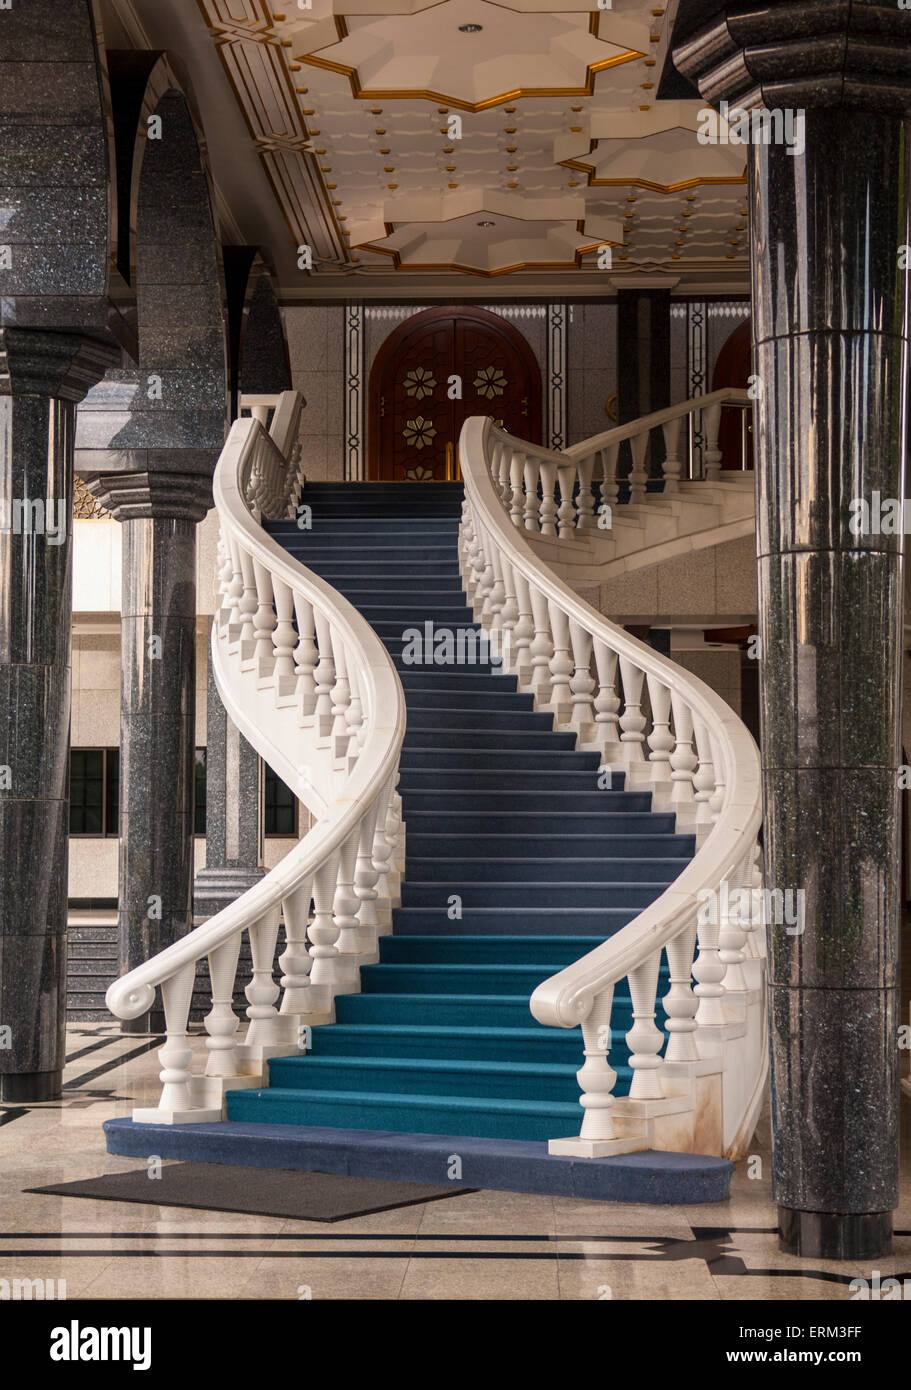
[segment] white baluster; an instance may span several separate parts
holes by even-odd
[[[347,752],[350,733],[348,725],[348,717],[351,698],[351,690],[347,672],[347,651],[342,633],[332,630],[332,647],[335,664],[336,679],[332,689],[332,713],[333,719],[331,736],[334,758],[344,758]]]
[[[595,662],[598,675],[598,692],[594,702],[597,739],[601,749],[602,765],[607,766],[619,757],[619,739],[618,716],[621,702],[616,692],[616,680],[618,664],[617,653],[607,646],[601,639],[596,637],[594,641]]]
[[[596,520],[594,512],[594,499],[592,489],[592,479],[594,467],[594,455],[589,455],[578,461],[577,467],[578,489],[576,500],[576,514],[575,529],[581,533],[596,529]]]
[[[513,647],[512,658],[512,669],[517,675],[519,684],[524,685],[530,681],[532,666],[532,645],[535,633],[535,627],[528,581],[518,568],[510,566],[515,586],[518,615],[512,634]]]
[[[698,768],[693,780],[696,806],[696,826],[707,827],[712,824],[711,800],[715,790],[715,782],[711,743],[707,727],[701,718],[694,716],[694,730],[699,761]]]
[[[590,1013],[582,1024],[585,1062],[576,1077],[583,1094],[579,1101],[585,1111],[579,1137],[592,1143],[611,1141],[617,1138],[611,1113],[614,1103],[613,1091],[617,1076],[609,1061],[611,1042],[610,1022],[614,988],[610,986],[594,999]]]
[[[296,683],[294,652],[297,636],[293,622],[294,607],[292,589],[286,584],[273,576],[273,588],[277,620],[272,636],[274,651],[274,663],[273,670],[278,698],[294,694]]]
[[[575,517],[573,497],[573,490],[576,479],[576,470],[574,465],[567,464],[566,466],[558,466],[557,470],[560,492],[560,506],[557,514],[558,534],[561,539],[573,535]]]
[[[698,1002],[692,990],[692,971],[696,934],[695,917],[693,922],[667,945],[666,949],[669,971],[670,988],[663,1000],[664,1011],[667,1016],[666,1028],[670,1036],[665,1056],[667,1063],[688,1062],[699,1060],[694,1037],[697,1027],[695,1019]]]
[[[663,786],[670,783],[671,772],[670,761],[670,754],[676,743],[670,732],[669,724],[670,716],[670,691],[663,681],[648,673],[647,681],[652,717],[652,731],[648,737],[648,744],[651,751],[649,755],[649,768],[651,780]]]
[[[258,604],[253,557],[241,548],[240,561],[243,580],[243,592],[240,602],[240,637],[242,657],[246,659],[252,656],[255,637],[255,629],[254,620]]]
[[[679,492],[679,482],[681,471],[681,461],[678,454],[679,442],[682,423],[682,417],[678,416],[662,425],[665,447],[665,457],[663,465],[664,487],[664,496],[670,496]]]
[[[313,1008],[322,1014],[331,1010],[335,993],[345,985],[344,968],[340,965],[336,945],[338,931],[333,912],[339,856],[337,851],[327,857],[315,871],[313,885],[314,918],[309,928],[312,964],[310,976],[310,987],[314,994]]]
[[[212,1006],[204,1021],[208,1036],[206,1044],[208,1053],[205,1075],[212,1077],[234,1077],[240,1075],[239,1058],[235,1036],[239,1023],[234,1007],[233,998],[240,944],[240,933],[237,933],[208,955],[209,974],[212,998]]]
[[[538,495],[539,466],[537,458],[529,454],[525,460],[524,470],[525,496],[523,517],[525,530],[535,533],[539,531],[539,517],[540,505]]]
[[[661,953],[657,950],[643,964],[630,971],[628,977],[632,1003],[633,1026],[626,1035],[633,1075],[629,1094],[631,1099],[661,1099],[664,1094],[660,1078],[663,1061],[660,1054],[665,1039],[655,1023],[656,995]]]
[[[312,963],[307,945],[307,936],[312,896],[313,876],[309,876],[281,901],[285,932],[285,949],[279,959],[282,974],[281,983],[282,992],[280,1016],[311,1014],[311,989],[309,975]]]
[[[645,761],[643,756],[644,730],[647,721],[641,711],[641,698],[644,679],[644,673],[631,659],[621,656],[619,660],[624,706],[619,725],[622,731],[620,739],[622,759],[631,774],[645,774]]]
[[[390,860],[394,849],[394,841],[386,835],[387,814],[394,783],[390,781],[382,790],[377,800],[377,815],[373,846],[373,861],[377,874],[376,888],[377,892],[376,911],[377,920],[380,927],[387,927],[391,925],[391,907],[392,893]]]
[[[359,906],[357,913],[359,951],[362,956],[376,956],[378,931],[377,901],[379,896],[377,885],[380,875],[374,859],[375,836],[378,814],[378,803],[375,799],[362,818],[360,826],[354,878],[354,887]]]
[[[512,450],[510,457],[510,518],[517,527],[521,528],[523,524],[525,498],[523,485],[525,465],[525,454],[517,450]]]
[[[720,895],[716,893],[716,898],[701,907],[697,919],[698,954],[693,967],[693,975],[697,982],[694,992],[699,1002],[696,1014],[697,1031],[696,1043],[701,1057],[717,1056],[721,1047],[720,1030],[725,1021],[722,1000],[725,992],[723,984],[726,968],[720,957],[719,945],[720,929],[719,913]]]
[[[298,700],[302,720],[309,720],[316,708],[317,690],[314,673],[319,657],[314,638],[314,613],[312,605],[303,595],[295,592],[294,601],[298,635],[298,643],[294,653]]]
[[[556,478],[557,474],[556,466],[551,460],[541,459],[540,464],[540,472],[542,495],[540,510],[540,535],[545,536],[552,536],[556,535],[555,519],[557,512],[555,497]]]
[[[751,854],[738,868],[729,881],[728,894],[721,900],[719,916],[719,959],[726,969],[723,979],[725,993],[747,989],[742,966],[745,958],[744,947],[749,933],[753,926],[753,907]]]
[[[571,715],[572,692],[568,681],[574,669],[569,649],[569,618],[557,602],[548,599],[548,610],[550,621],[550,629],[553,636],[553,652],[549,665],[551,683],[549,705],[553,709],[557,723],[568,722]]]
[[[279,904],[265,911],[248,929],[252,960],[252,978],[245,991],[249,1004],[246,1012],[250,1021],[242,1050],[245,1059],[259,1061],[289,1050],[284,1044],[283,1031],[275,1005],[281,991],[273,973],[280,914]]]
[[[699,762],[692,749],[693,737],[693,723],[691,711],[685,697],[676,691],[671,691],[675,742],[675,746],[670,758],[672,773],[671,801],[679,817],[689,824],[693,812],[694,802],[693,774]]]
[[[600,449],[603,476],[601,490],[601,504],[607,504],[612,510],[616,507],[619,491],[619,485],[617,477],[617,461],[620,446],[619,442]]]
[[[340,849],[336,889],[333,907],[335,922],[338,932],[335,944],[338,955],[338,966],[346,982],[344,987],[346,991],[358,988],[358,959],[360,952],[360,943],[358,937],[358,918],[359,900],[354,887],[355,869],[360,835],[359,827],[345,839]]]
[[[335,681],[335,669],[329,619],[318,610],[314,610],[319,659],[318,663],[314,670],[315,692],[315,706],[314,710],[317,732],[321,740],[329,739],[333,724],[333,704],[331,696]]]
[[[244,591],[243,572],[240,559],[241,553],[239,545],[232,541],[230,545],[232,576],[226,594],[226,607],[228,611],[228,635],[231,642],[239,640],[242,621],[242,612],[241,607]]]
[[[704,454],[705,465],[704,470],[704,477],[706,481],[714,482],[719,479],[722,453],[718,446],[722,406],[717,404],[705,408],[701,413],[702,429],[705,435],[706,443]]]
[[[532,665],[531,685],[538,704],[546,704],[550,698],[550,661],[554,650],[550,632],[549,609],[547,597],[532,582],[529,586],[535,629],[533,641],[531,645]]]
[[[573,727],[582,729],[594,723],[594,710],[592,704],[592,695],[595,689],[595,682],[591,675],[592,635],[575,620],[569,620],[569,631],[573,657],[574,671],[570,685],[572,696],[572,712],[570,721]]]
[[[630,498],[631,505],[645,502],[647,475],[645,468],[645,459],[649,442],[649,431],[646,430],[630,438],[630,445],[633,465],[629,477],[629,482],[631,491]]]
[[[501,651],[504,657],[503,671],[514,669],[515,637],[515,630],[519,617],[518,600],[513,566],[502,552],[497,551],[497,563],[504,594],[504,600],[498,616],[498,625],[501,635]]]
[[[187,1024],[195,979],[195,963],[184,967],[160,986],[165,1017],[166,1042],[158,1054],[162,1068],[159,1074],[162,1090],[157,1109],[134,1109],[132,1119],[139,1123],[181,1123],[190,1120],[218,1119],[221,1115],[221,1107],[214,1113],[194,1107],[191,1089],[191,1074],[189,1070],[192,1052],[188,1042]]]

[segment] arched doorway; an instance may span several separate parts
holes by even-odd
[[[463,421],[471,415],[491,415],[512,432],[533,442],[541,442],[541,379],[536,359],[524,337],[500,316],[475,307],[449,306],[424,310],[405,321],[384,343],[371,370],[369,396],[369,477],[373,480],[402,481],[440,481],[457,476],[457,443]],[[458,378],[462,394],[451,400],[453,377]]]
[[[712,391],[730,387],[746,390],[752,370],[752,321],[748,318],[736,327],[723,344],[715,364],[712,380]],[[722,452],[721,469],[733,470],[753,469],[753,438],[750,417],[747,417],[746,444],[746,465],[744,461],[743,415],[739,409],[723,409],[721,415],[719,446]]]

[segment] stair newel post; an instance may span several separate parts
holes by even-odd
[[[577,1074],[577,1080],[582,1092],[580,1101],[584,1114],[579,1138],[594,1144],[617,1139],[611,1112],[614,1105],[613,1090],[618,1076],[608,1061],[611,1045],[611,1030],[610,1023],[613,1000],[613,986],[609,986],[594,999],[588,1016],[582,1023],[585,1062]]]
[[[336,676],[329,618],[318,609],[314,609],[315,626],[319,660],[314,670],[315,692],[315,715],[317,734],[321,741],[329,740],[333,724],[333,711],[332,692]]]
[[[572,693],[569,682],[574,668],[570,653],[569,618],[558,602],[549,599],[547,603],[553,640],[553,653],[549,662],[550,682],[550,697],[548,703],[553,711],[556,725],[568,723],[572,713]]]
[[[510,517],[513,523],[521,529],[523,522],[525,499],[524,489],[525,455],[522,451],[512,449],[510,457]]]
[[[699,762],[693,750],[693,720],[690,708],[684,696],[675,691],[671,691],[675,744],[670,759],[672,771],[671,801],[679,817],[683,818],[687,824],[691,822],[694,804],[693,774]]]
[[[335,922],[338,932],[335,943],[340,969],[344,976],[347,990],[357,989],[358,972],[357,968],[360,949],[357,912],[360,906],[354,883],[355,871],[360,834],[358,826],[347,837],[340,848],[335,896],[333,906]]]
[[[696,827],[708,828],[712,822],[712,815],[710,803],[715,790],[715,782],[712,747],[707,726],[702,718],[694,715],[693,723],[698,757],[698,768],[693,779],[696,807]]]
[[[649,768],[651,780],[660,785],[664,792],[671,781],[670,755],[676,743],[670,732],[670,690],[659,678],[649,673],[646,678],[652,717],[652,730],[647,739],[650,750],[649,759]]]
[[[592,635],[577,621],[569,619],[569,632],[573,656],[574,670],[570,684],[572,703],[571,726],[590,734],[594,719],[592,696],[595,690],[595,682],[591,674],[591,663],[593,642]]]
[[[546,704],[550,697],[550,660],[554,650],[550,632],[548,600],[532,581],[529,585],[535,632],[531,646],[532,662],[532,672],[531,685],[538,704]]]
[[[540,535],[545,536],[553,536],[557,534],[555,523],[557,512],[555,497],[555,491],[557,476],[557,471],[555,463],[548,459],[540,459],[539,463],[542,494],[540,509]]]
[[[276,695],[280,697],[294,693],[296,678],[294,652],[297,636],[293,621],[294,605],[291,587],[277,578],[272,579],[277,620],[272,636],[274,652],[274,665],[273,670],[276,686]]]
[[[316,869],[313,882],[314,917],[309,929],[312,965],[310,974],[311,988],[315,993],[313,1008],[320,1014],[329,1012],[332,1008],[335,993],[343,989],[346,983],[336,947],[338,932],[333,912],[339,857],[336,850]]]
[[[377,912],[379,872],[374,861],[373,854],[378,814],[378,802],[375,798],[365,812],[360,822],[354,880],[354,889],[359,905],[357,912],[359,949],[362,956],[376,954],[379,922]]]
[[[332,729],[331,734],[334,758],[344,758],[347,751],[350,731],[348,727],[348,716],[351,697],[351,690],[347,668],[347,653],[344,635],[333,628],[331,632],[336,678],[332,690]]]
[[[240,561],[243,580],[243,592],[240,602],[240,639],[242,660],[247,659],[253,655],[256,634],[255,627],[255,617],[258,606],[258,601],[253,557],[245,550],[240,549]]]
[[[250,1060],[264,1060],[284,1046],[284,1041],[276,1007],[280,989],[274,977],[274,960],[280,920],[280,905],[276,904],[261,915],[249,928],[252,963],[252,979],[244,991],[249,1002],[246,1011],[249,1023],[241,1055]]]
[[[665,423],[662,427],[665,449],[665,457],[662,467],[664,482],[664,496],[670,496],[679,493],[679,482],[681,471],[681,462],[678,452],[682,421],[682,417],[678,416]]]
[[[629,476],[630,492],[630,504],[638,504],[644,502],[646,497],[647,474],[645,468],[645,459],[649,442],[649,431],[645,430],[629,439],[632,457],[632,468]]]
[[[512,670],[516,673],[520,687],[530,682],[532,666],[532,647],[535,631],[535,627],[528,581],[518,568],[510,566],[515,586],[518,615],[512,634],[513,647],[512,658]]]
[[[294,601],[298,638],[298,642],[294,652],[294,669],[297,679],[297,694],[302,720],[309,720],[314,714],[317,698],[317,688],[314,674],[319,658],[318,650],[314,639],[315,631],[313,606],[302,594],[294,592]]]
[[[617,477],[617,461],[620,447],[619,443],[604,446],[600,451],[602,465],[601,504],[606,504],[612,509],[616,506],[619,493],[619,485]]]
[[[564,466],[557,466],[557,472],[560,494],[560,503],[557,515],[558,533],[560,539],[573,535],[575,518],[573,491],[576,478],[576,466],[568,463]]]
[[[576,499],[576,512],[575,529],[582,534],[596,528],[596,521],[594,511],[594,499],[592,489],[592,480],[594,468],[594,455],[588,455],[577,462],[578,491]]]
[[[633,1026],[626,1035],[633,1075],[629,1094],[631,1099],[661,1099],[664,1095],[660,1074],[664,1064],[660,1053],[665,1039],[655,1023],[656,996],[661,954],[660,950],[655,952],[641,965],[630,971],[628,976],[632,1003]]]
[[[641,710],[641,700],[645,673],[634,661],[621,655],[619,660],[623,697],[623,712],[619,720],[620,730],[621,758],[630,774],[635,774],[641,779],[647,770],[643,754],[644,732],[647,722]]]
[[[720,468],[722,453],[718,446],[722,408],[720,404],[705,407],[701,413],[701,423],[706,442],[704,454],[705,463],[704,470],[704,477],[706,481],[713,482],[718,481],[720,474]]]
[[[195,963],[185,967],[160,985],[165,1022],[166,1041],[157,1054],[162,1068],[158,1075],[163,1087],[157,1108],[166,1121],[192,1108],[190,1063],[192,1058],[192,1051],[188,1043],[187,1026],[195,978]],[[134,1111],[134,1119],[141,1113]]]
[[[525,495],[523,521],[525,530],[536,534],[540,529],[539,519],[540,509],[540,503],[538,495],[539,471],[539,461],[534,455],[526,455],[524,470]]]
[[[215,1077],[236,1077],[239,1073],[239,1056],[235,1037],[239,1024],[239,1018],[235,1012],[233,998],[240,944],[240,932],[208,954],[208,961],[212,1006],[204,1021],[208,1037],[206,1043],[208,1053],[205,1075]]]
[[[666,946],[670,987],[662,1002],[667,1019],[666,1027],[669,1037],[665,1055],[666,1063],[689,1063],[699,1059],[694,1036],[697,1028],[695,1016],[698,1005],[692,986],[692,970],[696,939],[696,924],[694,920]]]
[[[312,964],[307,944],[307,940],[313,881],[311,875],[281,901],[285,933],[285,948],[279,959],[282,994],[279,1012],[281,1016],[308,1014],[312,1012],[310,999],[311,989],[309,977]]]
[[[594,641],[595,661],[598,679],[598,689],[594,704],[597,742],[600,748],[602,766],[606,766],[619,756],[619,739],[618,716],[621,703],[616,690],[618,654],[602,640],[596,637]]]

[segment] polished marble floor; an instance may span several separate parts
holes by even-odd
[[[390,1299],[849,1300],[851,1279],[872,1277],[873,1270],[791,1257],[778,1252],[765,1124],[755,1140],[753,1161],[739,1164],[729,1201],[708,1206],[644,1207],[489,1191],[341,1222],[326,1224],[23,1193],[24,1188],[135,1168],[138,1160],[105,1154],[101,1121],[128,1114],[136,1100],[152,1103],[157,1093],[156,1039],[121,1035],[115,1025],[76,1024],[69,1031],[64,1100],[32,1107],[0,1106],[0,1279],[65,1279],[68,1298],[295,1299]],[[876,1263],[881,1276],[911,1277],[911,1163],[905,1163],[894,1257]],[[911,1098],[902,1094],[903,1128],[908,1135]]]

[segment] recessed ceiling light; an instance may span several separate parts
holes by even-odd
[[[482,31],[483,27],[482,25],[474,23],[470,23],[458,26],[459,32],[475,34]]]
[[[490,220],[482,220],[477,223],[478,226],[482,228],[488,228],[492,227],[496,225],[494,221]]]

